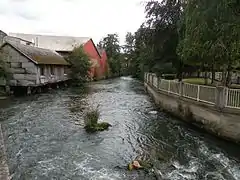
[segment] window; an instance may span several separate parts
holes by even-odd
[[[52,66],[50,66],[50,74],[53,75],[54,75],[54,67]]]
[[[67,75],[67,68],[65,66],[63,69],[63,74],[66,75]]]
[[[40,75],[43,76],[44,76],[44,67],[40,67]]]

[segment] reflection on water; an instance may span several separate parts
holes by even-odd
[[[198,131],[176,119],[170,117],[162,112],[157,112],[154,104],[144,91],[143,84],[129,77],[123,77],[118,79],[95,82],[89,85],[89,93],[81,95],[77,89],[60,90],[30,97],[17,98],[4,106],[1,110],[1,118],[3,125],[9,161],[8,162],[13,179],[17,180],[36,179],[42,180],[46,179],[76,180],[83,179],[127,179],[131,180],[154,179],[161,177],[163,179],[224,179],[229,180],[240,179],[240,169],[238,152],[240,148],[229,143],[224,142]],[[82,126],[84,111],[90,106],[95,106],[100,105],[101,119],[113,125],[108,131],[91,134],[87,134]],[[155,167],[149,172],[138,171],[127,172],[126,165],[135,158],[150,161]]]

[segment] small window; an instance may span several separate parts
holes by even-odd
[[[54,67],[52,66],[51,65],[50,70],[51,75],[54,75]]]
[[[66,75],[67,75],[67,68],[65,66],[63,69],[63,74]]]
[[[44,67],[40,67],[40,75],[43,76],[44,76]]]

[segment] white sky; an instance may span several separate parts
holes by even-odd
[[[6,32],[32,33],[56,35],[80,36],[92,37],[96,44],[103,37],[110,33],[118,33],[123,44],[124,42],[125,34],[129,31],[134,33],[144,20],[144,6],[142,0],[0,0],[0,29]]]

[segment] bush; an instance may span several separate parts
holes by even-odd
[[[71,65],[70,70],[70,77],[72,80],[73,84],[77,86],[81,86],[84,82],[86,82],[89,77],[89,70],[91,66],[90,60],[88,56],[84,51],[82,47],[82,46],[79,47],[74,49],[72,53],[69,55],[68,60]]]
[[[100,113],[98,109],[99,108],[92,110],[86,113],[86,115],[84,117],[84,121],[85,127],[84,127],[87,132],[91,132],[102,131],[106,130],[110,127],[112,126],[109,123],[105,122],[98,123],[99,117],[100,117]]]
[[[93,126],[97,124],[98,124],[98,120],[100,116],[100,113],[98,109],[93,109],[95,110],[92,110],[86,113],[85,117],[84,118],[84,122],[85,126]]]

